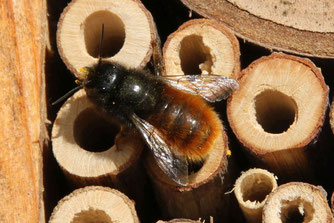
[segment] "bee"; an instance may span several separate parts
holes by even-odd
[[[188,185],[189,167],[197,163],[202,163],[210,151],[217,136],[222,135],[223,128],[217,113],[205,101],[214,102],[227,98],[229,94],[237,88],[238,84],[235,80],[219,75],[190,75],[168,76],[154,76],[148,70],[129,69],[118,63],[107,61],[99,57],[98,64],[81,69],[87,74],[85,80],[79,81],[79,85],[71,91],[75,91],[80,88],[84,88],[88,98],[98,109],[111,116],[125,126],[136,129],[142,136],[153,155],[158,165],[166,175],[179,185]]]

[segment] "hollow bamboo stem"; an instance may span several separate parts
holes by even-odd
[[[88,101],[84,90],[80,90],[65,102],[65,103],[59,111],[52,130],[52,137],[53,153],[59,165],[71,183],[75,187],[80,187],[88,185],[101,185],[110,186],[119,190],[127,194],[130,198],[135,200],[139,208],[145,208],[145,193],[143,193],[147,179],[143,168],[140,161],[143,144],[141,138],[135,133],[126,133],[108,117],[103,116],[95,110],[93,105]]]
[[[308,177],[312,175],[312,166],[306,152],[306,147],[314,142],[321,129],[324,121],[328,98],[328,87],[325,83],[321,72],[310,60],[287,55],[280,53],[275,53],[270,56],[261,58],[253,63],[247,68],[243,70],[239,79],[240,89],[229,98],[227,106],[227,114],[230,125],[233,131],[239,140],[258,163],[262,162],[279,177]]]
[[[257,223],[262,222],[262,210],[267,197],[271,192],[277,188],[277,183],[274,175],[266,170],[262,169],[250,169],[242,174],[236,181],[234,191],[236,197],[240,207],[245,217],[249,223]]]
[[[78,189],[62,199],[54,209],[49,221],[49,223],[55,223],[70,222],[74,223],[85,222],[98,222],[111,223],[115,222],[122,223],[140,223],[135,210],[134,204],[127,196],[116,190],[105,187],[95,186],[90,186],[84,188]]]
[[[328,223],[333,222],[333,217],[327,202],[326,198],[320,189],[310,184],[298,182],[291,182],[280,186],[274,191],[270,194],[264,206],[263,211],[263,223],[282,222],[307,222],[312,223],[319,222]]]
[[[106,0],[98,1],[93,3],[88,0],[73,0],[64,10],[59,20],[57,32],[57,45],[61,56],[68,69],[80,79],[84,78],[83,74],[79,71],[81,67],[91,66],[97,63],[99,51],[106,60],[119,62],[129,67],[139,68],[143,68],[150,59],[152,52],[152,43],[156,40],[157,36],[156,28],[151,15],[142,4],[139,0],[110,1]],[[102,30],[102,24],[104,24],[104,39],[101,50],[100,42]]]
[[[164,71],[165,75],[198,74],[216,74],[235,77],[240,72],[240,53],[238,40],[236,38],[231,32],[213,21],[205,19],[195,19],[187,22],[180,26],[177,31],[176,31],[169,36],[163,47],[163,59],[165,67]]]
[[[148,172],[153,182],[155,191],[163,216],[167,218],[178,218],[199,219],[199,218],[208,220],[211,216],[218,221],[224,218],[227,214],[229,195],[224,194],[227,190],[227,186],[230,182],[228,171],[228,162],[226,154],[228,149],[227,140],[227,136],[224,134],[218,137],[213,145],[212,149],[203,165],[199,171],[190,175],[189,178],[189,186],[181,186],[177,185],[163,173],[156,163],[152,156],[147,156],[146,161]]]

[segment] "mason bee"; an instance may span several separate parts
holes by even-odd
[[[86,72],[86,79],[79,82],[79,86],[72,91],[84,88],[89,100],[101,110],[114,118],[127,127],[134,128],[140,132],[153,155],[158,165],[166,175],[179,185],[187,185],[188,181],[189,166],[203,162],[218,135],[222,135],[222,125],[217,113],[204,101],[215,102],[227,98],[230,93],[238,87],[238,83],[233,79],[218,75],[190,75],[168,76],[154,76],[149,71],[134,69],[128,69],[120,64],[106,61],[100,57],[98,63],[91,67],[87,67],[82,70]]]

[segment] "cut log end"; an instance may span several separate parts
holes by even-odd
[[[319,69],[309,60],[278,53],[268,57],[264,57],[254,62],[246,69],[241,73],[241,77],[238,79],[240,86],[239,90],[233,94],[228,101],[227,110],[228,119],[232,129],[243,145],[253,154],[257,157],[261,157],[262,160],[273,169],[276,174],[281,173],[292,175],[296,174],[293,170],[301,172],[305,172],[308,162],[305,153],[303,149],[315,139],[321,128],[324,120],[328,97],[328,88]]]
[[[121,223],[140,223],[135,210],[134,203],[130,199],[120,192],[116,190],[104,187],[95,186],[91,186],[76,190],[66,197],[59,201],[58,205],[54,209],[49,221],[51,223],[70,222],[74,223],[91,222],[95,222],[112,223],[116,222]]]
[[[325,196],[323,194],[318,188],[312,185],[305,183],[296,182],[292,182],[280,186],[272,193],[269,196],[265,204],[263,211],[263,221],[261,221],[265,223],[276,222],[311,222],[309,223],[321,222],[328,223],[333,222],[333,218]]]
[[[261,222],[262,216],[262,210],[267,197],[271,192],[277,188],[277,183],[274,175],[266,170],[262,169],[250,169],[242,174],[237,180],[235,184],[234,192],[240,207],[243,211],[244,215],[249,223],[254,222]]]
[[[215,74],[224,75],[230,77],[234,77],[240,72],[240,55],[239,44],[235,36],[229,31],[211,20],[203,19],[197,19],[188,21],[178,28],[178,30],[169,36],[164,46],[163,50],[165,69],[165,75],[198,74]]]
[[[65,103],[59,112],[52,131],[52,136],[53,152],[56,159],[60,166],[68,177],[75,185],[84,185],[98,182],[102,183],[110,177],[117,175],[137,162],[140,156],[143,146],[139,137],[134,135],[127,135],[122,133],[119,126],[112,122],[108,117],[104,117],[94,109],[93,105],[88,102],[84,90],[80,90]]]
[[[105,0],[92,3],[86,0],[74,0],[67,6],[62,14],[58,24],[57,37],[57,43],[60,54],[65,64],[76,77],[80,79],[84,79],[84,74],[80,72],[80,68],[90,66],[97,63],[100,51],[102,57],[110,61],[115,61],[129,67],[139,68],[143,68],[150,59],[152,52],[152,48],[151,44],[155,39],[157,35],[152,16],[145,8],[140,1],[134,0],[129,0],[117,2],[112,2]],[[102,24],[104,24],[104,39],[101,50],[100,42],[102,31]],[[126,6],[127,10],[123,10]]]
[[[312,1],[307,4],[302,0],[270,1],[264,1],[254,0],[248,1],[232,0],[221,0],[223,1],[209,0],[205,1],[199,0],[180,0],[190,9],[205,17],[216,21],[232,30],[238,37],[264,47],[306,56],[334,58],[334,48],[332,43],[334,39],[333,28],[333,22],[334,18],[332,14],[334,6],[333,2],[329,1]]]

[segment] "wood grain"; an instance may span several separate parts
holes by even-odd
[[[41,137],[44,133],[41,124],[45,114],[45,109],[41,105],[44,98],[44,94],[41,90],[43,86],[43,76],[45,26],[46,16],[45,1],[1,1],[0,6],[0,83],[1,87],[0,96],[1,111],[0,121],[1,125],[0,138],[0,222],[29,222],[34,223],[39,221],[43,217],[42,200],[41,150],[40,150],[42,142]]]
[[[250,1],[206,0],[208,1],[194,0],[181,0],[188,8],[207,18],[211,19],[225,26],[233,31],[238,37],[269,49],[273,49],[302,55],[319,57],[324,58],[334,58],[334,43],[333,45],[334,36],[332,27],[333,2],[324,0],[322,1],[308,1],[307,6],[303,9],[299,6],[305,4],[303,0],[287,1],[260,1],[258,0]],[[313,18],[311,24],[309,18]]]

